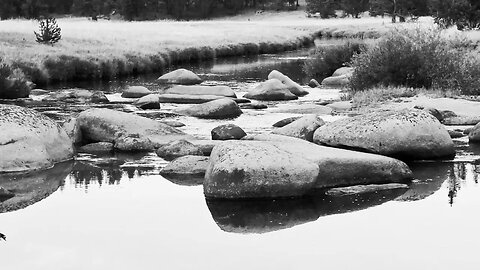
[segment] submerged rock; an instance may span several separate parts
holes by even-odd
[[[167,73],[158,78],[158,82],[168,84],[172,84],[191,85],[200,84],[203,80],[197,75],[191,71],[186,69],[177,69],[177,70]]]
[[[298,96],[289,91],[288,87],[281,82],[280,80],[276,79],[270,79],[266,81],[259,84],[258,86],[251,90],[243,96],[246,98],[258,100],[268,101],[287,100],[291,100],[298,99]]]
[[[212,140],[238,140],[246,136],[247,135],[244,130],[239,127],[239,126],[232,124],[224,124],[226,125],[221,125],[214,128],[211,132]]]
[[[209,161],[209,157],[202,156],[186,155],[178,158],[169,163],[166,167],[161,170],[160,174],[167,179],[175,184],[191,186],[195,185],[199,185],[203,184],[205,174]]]
[[[231,99],[227,98],[216,100],[208,102],[201,104],[193,105],[188,108],[177,109],[176,112],[182,114],[196,117],[200,118],[215,119],[224,119],[237,117],[241,115],[242,111],[236,102]]]
[[[314,135],[314,143],[337,147],[355,149],[368,152],[410,160],[428,159],[451,158],[455,155],[453,142],[444,126],[433,116],[423,111],[417,110],[403,110],[399,111],[389,111],[375,112],[353,117],[346,118],[329,123],[317,129]]]
[[[51,119],[33,110],[13,105],[0,105],[0,139],[0,173],[9,172],[14,172],[45,169],[51,167],[56,163],[72,159],[74,154],[72,141],[64,129]]]
[[[108,109],[99,109],[95,108],[81,112],[77,118],[84,140],[91,142],[110,142],[115,144],[120,138],[125,137],[139,138],[144,141],[150,140],[156,148],[169,142],[181,139],[189,139],[192,137],[179,130],[151,119],[132,114]]]
[[[165,94],[191,95],[203,95],[220,96],[233,98],[237,97],[234,91],[230,87],[226,86],[203,86],[199,85],[191,86],[177,85],[169,89],[165,90]]]
[[[158,148],[156,152],[158,156],[164,158],[168,159],[172,159],[183,156],[190,155],[194,155],[199,156],[203,155],[203,153],[201,149],[197,146],[186,140],[177,140],[179,141],[174,141],[162,146]]]
[[[268,75],[268,79],[277,79],[287,86],[288,90],[292,93],[297,96],[303,96],[309,94],[309,92],[304,89],[297,83],[292,80],[287,76],[276,70],[274,70]]]
[[[273,134],[276,134],[294,137],[312,142],[313,140],[313,135],[316,129],[325,124],[325,122],[318,115],[312,114],[314,115],[308,115],[304,116],[285,126],[278,129],[272,131]]]
[[[409,186],[405,184],[393,183],[392,184],[370,185],[360,185],[345,187],[333,188],[329,189],[326,193],[326,195],[333,196],[343,196],[359,194],[363,193],[376,192],[384,190],[400,189],[404,189],[406,191],[409,187]]]
[[[140,98],[147,95],[152,94],[152,92],[145,87],[141,86],[129,86],[128,88],[124,90],[121,96],[121,97],[126,98]]]
[[[207,198],[241,199],[250,198],[266,198],[302,196],[314,187],[318,173],[318,166],[314,163],[304,158],[300,155],[290,153],[274,146],[266,142],[254,141],[228,141],[215,146],[210,157],[210,162],[206,172],[204,184],[204,193]]]

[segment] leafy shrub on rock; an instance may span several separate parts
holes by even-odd
[[[352,58],[351,65],[356,69],[350,81],[352,91],[360,91],[377,86],[402,86],[420,88],[432,88],[442,90],[458,90],[465,94],[472,94],[479,93],[476,87],[480,82],[480,62],[477,57],[472,56],[473,52],[469,52],[461,46],[461,39],[443,36],[442,31],[435,29],[424,29],[418,28],[412,29],[398,28],[389,32],[375,45]]]
[[[311,52],[310,55],[311,56],[305,63],[303,68],[309,77],[321,80],[329,76],[331,76],[334,71],[350,62],[353,55],[357,54],[366,48],[365,43],[360,41],[347,41],[345,44],[338,46],[337,45],[329,46],[318,47]]]

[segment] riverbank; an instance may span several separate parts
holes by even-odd
[[[111,21],[90,21],[86,18],[71,18],[59,19],[58,23],[62,30],[62,40],[53,46],[37,44],[34,39],[33,31],[37,30],[37,22],[25,20],[0,21],[0,42],[2,46],[0,57],[24,72],[30,80],[41,86],[51,82],[65,81],[109,79],[122,76],[162,71],[173,64],[206,60],[223,57],[275,53],[311,46],[315,38],[320,37],[334,38],[353,37],[364,38],[377,37],[395,25],[388,18],[330,19],[307,18],[304,11],[246,14],[233,17],[204,21],[181,22],[173,21],[137,22]],[[426,18],[419,23],[431,23]]]

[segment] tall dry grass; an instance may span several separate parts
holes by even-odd
[[[275,53],[287,50],[292,50],[311,45],[315,36],[338,37],[363,37],[378,36],[391,26],[387,19],[375,18],[359,19],[339,19],[323,20],[306,18],[303,12],[292,12],[288,13],[269,13],[259,16],[252,15],[204,21],[184,22],[169,21],[139,22],[107,21],[90,21],[85,18],[69,18],[59,19],[58,23],[62,30],[62,40],[53,46],[37,44],[34,40],[33,32],[38,27],[36,21],[22,20],[9,20],[0,22],[0,56],[9,64],[22,70],[29,79],[41,85],[53,81],[65,81],[91,79],[108,79],[124,75],[160,71],[174,63],[197,61],[228,56],[265,53]]]

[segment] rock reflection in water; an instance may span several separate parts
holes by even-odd
[[[314,221],[318,219],[319,217],[356,211],[383,204],[396,198],[404,193],[406,189],[393,189],[340,196],[326,195],[322,192],[318,194],[313,194],[304,198],[294,199],[270,200],[242,200],[238,201],[226,200],[207,200],[207,204],[213,218],[217,224],[223,231],[235,233],[265,233],[290,228],[294,226]]]
[[[65,162],[59,164],[48,170],[37,172],[32,172],[25,174],[0,174],[0,185],[7,190],[15,195],[15,196],[0,203],[0,213],[13,211],[25,208],[47,197],[56,191],[59,187],[63,185],[65,179],[72,170],[73,162]]]

